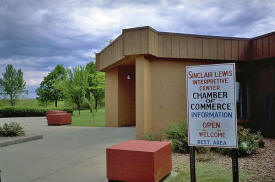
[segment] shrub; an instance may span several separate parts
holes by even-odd
[[[151,133],[148,134],[147,133],[144,137],[144,140],[153,141],[161,141],[160,138],[159,138],[155,135]]]
[[[188,141],[188,135],[187,126],[187,122],[183,120],[178,120],[180,121],[169,123],[166,129],[164,130],[165,136],[166,139],[171,140],[172,144],[172,149],[174,152],[185,153],[189,152]]]
[[[171,140],[172,144],[172,149],[174,152],[185,153],[189,152],[188,139],[188,135],[187,122],[182,120],[181,120],[177,122],[172,122],[168,124],[167,128],[164,130],[165,136],[166,139]],[[254,132],[250,129],[248,128],[238,127],[238,156],[240,157],[250,155],[256,152],[257,149],[264,146],[263,136],[262,136],[260,131],[256,132]],[[221,153],[226,155],[230,155],[232,150],[227,148],[218,148],[214,149],[214,150]],[[209,153],[208,148],[200,147],[196,147],[196,151],[199,153]],[[148,135],[149,139],[154,139],[149,136]]]
[[[73,112],[73,110],[69,108],[51,108],[33,107],[3,107],[1,108],[0,109],[0,117],[22,117],[39,116],[45,116],[47,110],[63,110],[68,112],[71,113]]]
[[[21,127],[19,123],[13,122],[11,123],[4,123],[2,127],[0,125],[0,136],[9,137],[20,136],[25,135],[25,133],[23,129],[23,127]]]
[[[149,133],[151,134],[147,134],[144,136],[144,140],[153,141],[154,141],[154,137],[153,134]]]
[[[238,147],[237,152],[238,150],[238,156],[241,157],[247,156],[255,153],[258,148],[264,146],[263,136],[262,136],[260,131],[256,132],[251,131],[251,129],[247,128],[239,127],[238,130]],[[221,153],[226,155],[230,155],[231,153],[231,149],[221,148],[220,148],[216,150]]]

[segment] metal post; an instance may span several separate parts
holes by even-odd
[[[195,166],[195,147],[190,147],[190,172],[191,182],[196,182]]]
[[[232,149],[232,170],[233,178],[233,182],[239,182],[239,177],[238,162],[238,154],[237,149]]]

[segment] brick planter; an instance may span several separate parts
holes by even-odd
[[[50,114],[65,113],[68,113],[66,111],[58,110],[49,110],[47,111],[46,112],[46,116],[48,116]]]
[[[71,124],[72,122],[72,114],[68,113],[59,112],[52,114],[48,114],[47,117],[48,125],[60,125]]]
[[[107,172],[107,177],[110,181],[115,180],[115,181],[134,182],[158,182],[170,173],[172,169],[172,158],[171,143],[169,142],[145,141],[143,140],[129,140],[107,148],[106,150]]]

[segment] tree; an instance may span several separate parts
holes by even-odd
[[[42,103],[46,105],[46,108],[49,102],[50,102],[52,97],[51,94],[51,87],[49,87],[47,81],[46,83],[45,79],[40,83],[40,87],[35,90],[37,95],[39,96],[36,99],[40,101]]]
[[[105,74],[102,72],[100,72],[96,71],[95,63],[92,61],[86,65],[86,69],[89,74],[88,77],[88,87],[89,85],[87,92],[88,100],[92,99],[90,97],[91,93],[94,98],[95,104],[94,103],[95,109],[97,112],[98,105],[101,100],[104,99],[105,95]]]
[[[38,96],[37,99],[41,102],[46,104],[47,106],[48,102],[54,101],[55,105],[56,108],[58,104],[58,101],[64,98],[64,95],[60,87],[59,86],[60,81],[64,80],[66,77],[66,70],[63,65],[60,65],[60,64],[56,66],[55,69],[46,76],[41,83],[39,88],[36,89],[36,92]]]
[[[60,100],[64,98],[64,95],[61,88],[60,89],[59,83],[66,79],[66,70],[63,65],[57,65],[55,69],[53,70],[53,74],[55,78],[55,80],[53,86],[54,90],[53,88],[53,99],[55,103],[55,107],[57,107],[57,103],[59,99]]]
[[[80,116],[80,105],[84,102],[85,98],[86,91],[88,87],[88,73],[85,68],[84,66],[76,66],[78,67],[73,67],[72,70],[70,69],[67,70],[67,76],[65,81],[63,81],[63,84],[61,84],[66,95],[66,98],[72,103],[76,104],[77,106],[78,112]]]
[[[4,95],[9,97],[9,99],[11,106],[14,106],[16,102],[16,100],[21,94],[26,93],[27,93],[26,87],[26,83],[23,78],[23,73],[21,70],[21,69],[16,70],[11,64],[8,64],[6,67],[5,72],[2,74],[3,78],[0,78],[0,95]]]

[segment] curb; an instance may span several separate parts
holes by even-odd
[[[37,139],[42,139],[43,137],[43,135],[34,135],[30,136],[25,136],[18,138],[11,139],[4,141],[0,141],[0,147],[3,147],[16,144],[22,143],[30,141],[39,140]]]

